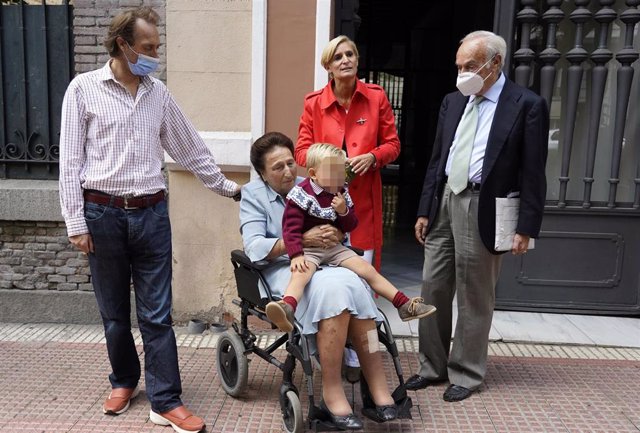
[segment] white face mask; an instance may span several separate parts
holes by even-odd
[[[456,86],[461,93],[465,96],[468,96],[476,94],[483,88],[484,82],[493,72],[493,71],[483,79],[477,72],[483,69],[495,56],[495,54],[484,64],[475,72],[463,72],[458,74],[457,79]]]

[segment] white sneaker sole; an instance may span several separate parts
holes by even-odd
[[[170,421],[159,414],[154,412],[153,410],[150,410],[150,416],[149,414],[150,421],[157,425],[166,426],[171,426],[176,432],[181,433],[196,433],[204,430],[204,428],[200,430],[196,431],[190,430],[186,430],[179,427],[175,424]]]
[[[139,387],[138,388],[137,385],[132,394],[124,408],[119,411],[113,412],[115,411],[109,411],[105,410],[103,405],[103,412],[104,414],[115,415],[119,415],[123,413],[128,410],[130,406],[131,400],[138,396],[139,392],[140,392]]]

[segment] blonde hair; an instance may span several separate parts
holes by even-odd
[[[322,66],[327,70],[331,63],[339,45],[345,42],[350,44],[357,58],[359,58],[359,53],[357,48],[354,42],[348,37],[344,35],[340,35],[330,41],[324,49],[322,53],[320,61]]]
[[[307,169],[313,168],[317,168],[325,158],[330,157],[336,157],[340,159],[346,164],[346,156],[345,152],[341,149],[333,145],[325,143],[316,143],[309,147],[306,157],[306,165]]]

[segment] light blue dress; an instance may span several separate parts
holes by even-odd
[[[321,267],[314,275],[305,289],[296,311],[296,318],[302,326],[304,334],[317,334],[318,324],[321,320],[336,316],[346,309],[356,318],[382,320],[368,288],[356,274],[344,268],[336,267]],[[240,226],[245,252],[252,261],[262,260],[269,254],[277,240],[282,237],[282,220],[285,204],[284,199],[262,180],[258,179],[243,186],[240,208]],[[282,261],[282,265],[268,269],[263,274],[273,294],[281,297],[289,282],[291,274],[287,256],[284,255],[275,260]]]

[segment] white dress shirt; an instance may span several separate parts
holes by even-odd
[[[220,170],[206,145],[189,120],[185,117],[166,87],[161,81],[149,76],[142,77],[135,97],[116,80],[110,67],[111,59],[103,68],[79,75],[69,85],[63,101],[60,143],[60,173],[59,180],[62,212],[69,236],[89,233],[84,217],[84,205],[83,190],[90,189],[118,196],[138,196],[152,194],[166,188],[162,170],[165,151],[176,161],[192,172],[210,189],[224,196],[233,196],[238,186],[235,182],[228,180]]]
[[[483,162],[489,135],[493,121],[497,103],[505,83],[505,76],[501,73],[499,78],[486,92],[483,96],[485,99],[478,104],[478,123],[474,140],[469,167],[469,181],[475,183],[481,183]],[[454,137],[452,146],[447,161],[445,171],[446,175],[449,175],[452,159],[455,152],[459,134],[457,129]],[[473,95],[469,98],[467,105],[472,104],[477,96]]]

